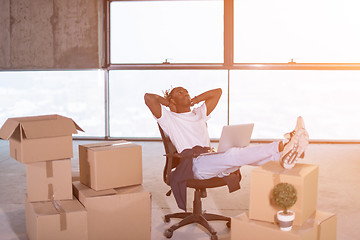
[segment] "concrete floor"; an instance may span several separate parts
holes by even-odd
[[[338,218],[337,229],[337,240],[354,240],[359,239],[360,231],[359,225],[360,219],[360,144],[310,144],[304,162],[319,165],[318,210],[336,213]],[[9,147],[7,141],[0,140],[0,240],[28,239],[26,235],[24,206],[26,190],[26,182],[25,165],[9,157]],[[143,156],[143,171],[144,187],[152,193],[152,225],[151,240],[167,239],[163,236],[163,230],[179,220],[171,220],[170,224],[163,222],[162,217],[165,213],[179,212],[173,196],[168,197],[164,194],[170,189],[162,180],[162,171],[164,160],[161,156],[164,152],[162,142],[135,142],[142,146]],[[226,187],[208,190],[208,197],[203,200],[203,207],[206,211],[231,216],[235,216],[247,210],[249,205],[249,195],[250,173],[255,167],[243,166],[242,171],[243,179],[241,183],[242,189],[236,192],[229,194]],[[176,231],[173,236],[173,240],[194,239],[209,239],[209,235],[203,229],[196,224],[192,224]],[[230,239],[230,231],[223,222],[212,222],[211,224],[218,233],[220,239]],[[74,157],[72,161],[72,167],[74,172],[78,171],[77,145],[89,142],[81,141],[74,141]],[[189,189],[188,194],[188,207],[191,209],[193,193]]]

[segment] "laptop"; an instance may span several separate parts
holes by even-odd
[[[220,138],[218,147],[217,152],[212,152],[201,154],[202,155],[215,154],[222,153],[233,147],[245,147],[249,145],[250,143],[252,132],[253,131],[254,123],[249,123],[247,124],[229,125],[223,126],[222,132]]]

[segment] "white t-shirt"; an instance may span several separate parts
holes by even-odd
[[[171,141],[174,145],[180,154],[184,149],[190,149],[195,146],[210,147],[210,142],[206,121],[211,117],[206,115],[207,111],[206,104],[204,103],[199,107],[193,108],[192,112],[182,113],[178,113],[172,112],[162,105],[161,108],[162,114],[160,118],[156,119],[165,133],[169,136]]]

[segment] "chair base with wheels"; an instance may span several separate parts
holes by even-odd
[[[193,212],[184,212],[168,214],[164,216],[164,221],[169,223],[171,218],[181,218],[182,220],[178,223],[165,230],[164,235],[165,237],[170,238],[172,237],[174,231],[179,228],[188,224],[197,223],[201,225],[208,230],[211,235],[211,240],[218,240],[217,233],[210,225],[208,221],[226,221],[227,227],[231,228],[231,218],[220,215],[208,213],[204,213],[202,210],[202,205],[201,200],[202,194],[204,190],[202,189],[195,189],[194,194],[193,208]]]

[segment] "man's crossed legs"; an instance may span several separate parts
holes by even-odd
[[[193,160],[193,167],[194,177],[197,179],[208,179],[214,177],[224,177],[235,171],[240,167],[246,165],[252,165],[256,166],[264,164],[270,161],[279,161],[284,168],[289,169],[295,165],[298,158],[302,158],[309,141],[309,136],[305,128],[302,117],[298,117],[296,126],[294,131],[285,135],[285,142],[280,141],[267,144],[264,144],[242,148],[232,148],[223,153],[201,155]]]

